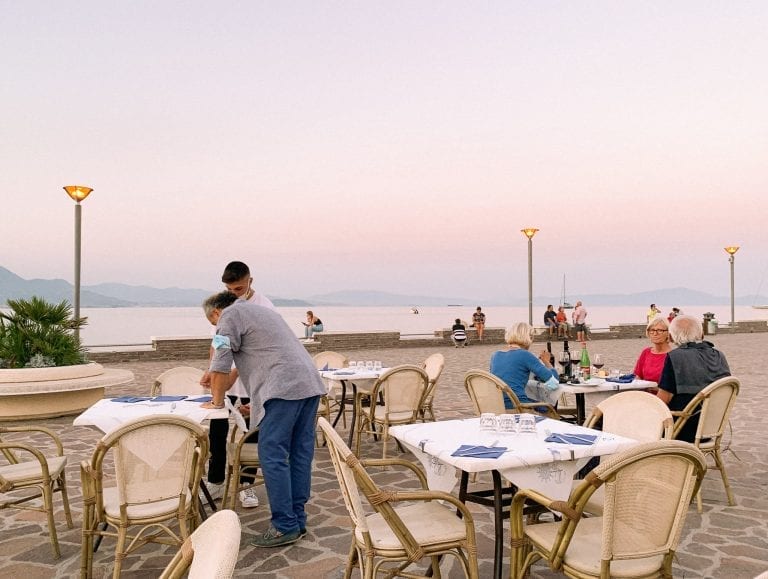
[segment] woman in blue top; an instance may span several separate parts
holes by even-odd
[[[524,322],[520,322],[512,325],[505,333],[505,340],[508,345],[508,350],[493,352],[490,361],[490,372],[503,380],[513,391],[522,403],[539,401],[526,396],[525,387],[531,376],[542,382],[557,381],[558,377],[557,370],[552,367],[550,360],[550,354],[546,349],[542,350],[538,357],[527,350],[532,344],[533,327]],[[513,408],[511,401],[505,395],[505,408]]]

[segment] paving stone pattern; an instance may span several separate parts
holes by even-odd
[[[729,508],[718,472],[709,472],[703,486],[704,512],[700,516],[693,505],[690,509],[674,569],[676,577],[751,578],[768,569],[768,435],[765,431],[763,413],[768,407],[764,359],[768,346],[766,334],[738,334],[711,337],[727,355],[733,373],[742,380],[742,389],[732,417],[733,431],[726,444],[733,450],[724,456],[737,504]],[[316,451],[312,498],[308,506],[308,536],[292,546],[271,550],[254,549],[249,543],[270,521],[264,486],[258,489],[261,507],[240,511],[243,532],[236,576],[304,579],[341,578],[350,542],[349,521],[326,449]],[[67,473],[75,527],[68,531],[58,497],[56,519],[63,558],[53,560],[43,514],[6,509],[0,512],[0,578],[21,577],[25,579],[78,577],[80,562],[80,529],[82,508],[79,462],[89,457],[101,433],[93,428],[72,426],[72,417],[63,417],[44,421],[62,437],[69,458]],[[441,379],[435,405],[439,420],[472,415],[471,405],[463,386],[463,373],[472,368],[487,369],[490,354],[499,347],[477,343],[459,350],[451,347],[378,350],[349,352],[354,360],[382,360],[386,366],[420,362],[436,350],[446,355],[446,367]],[[168,368],[184,364],[204,368],[206,360],[171,360],[110,365],[134,371],[135,384],[111,388],[106,395],[147,394],[155,377]],[[128,579],[157,577],[174,553],[172,547],[147,545],[126,559],[122,576]],[[608,367],[629,371],[646,340],[629,339],[590,343],[591,353],[603,353]],[[493,552],[493,523],[490,509],[472,504],[478,535],[481,578],[491,576]],[[106,538],[95,557],[94,578],[111,577],[114,541]],[[412,478],[395,469],[375,473],[380,484],[397,488],[413,488]],[[361,455],[371,457],[380,456],[381,446],[371,440],[363,444]],[[541,562],[533,568],[532,577],[550,577],[555,575]],[[444,577],[460,577],[458,566],[447,560],[444,564]],[[479,480],[477,484],[489,485],[489,481]]]

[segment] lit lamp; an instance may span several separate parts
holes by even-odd
[[[735,326],[734,289],[734,271],[735,253],[739,250],[740,246],[728,246],[723,249],[729,254],[730,272],[730,295],[731,317],[731,325],[732,331]]]
[[[83,186],[65,186],[64,189],[69,196],[76,202],[75,209],[75,257],[74,261],[75,265],[74,284],[74,320],[80,321],[80,272],[81,250],[81,207],[80,203],[94,190]],[[79,329],[77,326],[74,330],[75,339],[79,340]]]
[[[533,326],[533,314],[532,295],[533,291],[532,284],[532,240],[534,236],[539,230],[536,228],[525,228],[520,231],[528,238],[528,293],[529,315],[529,325]]]

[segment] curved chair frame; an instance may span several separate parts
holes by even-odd
[[[56,559],[61,557],[54,517],[53,494],[59,492],[62,497],[63,506],[68,528],[72,528],[73,524],[66,485],[65,469],[67,461],[60,438],[50,429],[37,426],[0,426],[0,450],[10,465],[0,467],[0,494],[25,489],[38,489],[34,494],[0,501],[0,509],[9,508],[37,511],[46,513],[51,545]],[[39,433],[51,439],[56,448],[56,456],[48,456],[40,450],[39,446],[31,441],[21,441],[14,439],[4,439],[3,435],[12,433]],[[23,504],[39,498],[43,499],[43,506],[34,506]],[[29,454],[33,460],[26,460]]]
[[[193,395],[202,395],[211,393],[199,383],[205,371],[189,366],[178,366],[165,371],[158,376],[152,385],[151,396],[184,394]]]
[[[464,381],[465,388],[474,406],[477,415],[484,413],[504,414],[509,413],[529,413],[543,415],[556,420],[561,418],[553,406],[545,402],[521,403],[519,399],[509,386],[502,380],[489,372],[482,370],[470,370],[465,374]],[[508,410],[504,405],[504,393],[512,401],[514,408]],[[545,408],[543,412],[538,409]]]
[[[436,419],[433,406],[437,383],[444,369],[445,361],[443,354],[439,353],[434,353],[424,360],[423,366],[428,376],[428,384],[420,410],[420,414],[422,422],[431,421],[435,421]]]
[[[682,411],[673,411],[672,415],[676,417],[672,437],[677,438],[687,421],[695,417],[699,418],[698,426],[693,444],[707,456],[711,456],[715,464],[709,467],[720,471],[729,506],[734,506],[735,502],[727,476],[721,453],[721,444],[740,386],[739,380],[732,376],[716,380],[697,394]],[[698,512],[701,513],[703,509],[702,499],[700,493],[696,495]]]

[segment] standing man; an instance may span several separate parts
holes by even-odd
[[[586,323],[587,312],[586,308],[582,304],[580,300],[576,302],[576,306],[572,314],[572,320],[577,333],[577,340],[581,342],[586,342]]]
[[[483,336],[486,316],[482,311],[479,305],[472,317],[473,325],[477,331],[478,340],[483,341]]]
[[[306,533],[305,505],[310,497],[312,464],[315,440],[315,419],[320,397],[328,392],[310,356],[279,314],[265,307],[254,307],[228,291],[210,296],[203,304],[206,317],[216,328],[213,344],[215,352],[210,368],[212,401],[202,406],[209,408],[222,408],[233,361],[250,397],[250,425],[259,427],[258,450],[271,512],[271,526],[251,543],[258,547],[277,547],[294,543]]]
[[[210,454],[207,478],[208,482],[207,487],[213,501],[223,496],[226,464],[226,452],[229,423],[228,419],[215,419],[210,421],[209,439],[210,445]],[[249,268],[245,263],[238,261],[233,261],[227,264],[221,278],[226,288],[237,297],[250,303],[275,310],[274,305],[267,297],[254,291],[252,287],[252,278]],[[233,364],[230,379],[232,385],[227,394],[234,405],[239,397],[242,405],[248,404],[250,397]],[[254,508],[259,506],[259,501],[254,488],[250,487],[239,493],[239,500],[244,508]],[[206,370],[200,382],[206,389],[211,387],[211,379],[210,372]],[[214,348],[210,349],[210,360],[214,358]]]

